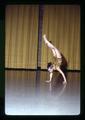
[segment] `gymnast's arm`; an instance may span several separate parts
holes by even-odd
[[[43,36],[43,38],[45,43],[48,47],[52,49],[53,48],[55,47],[47,40],[45,33]]]

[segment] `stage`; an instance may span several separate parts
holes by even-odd
[[[46,83],[45,81],[49,79],[49,74],[47,71],[43,70],[5,70],[5,114],[8,115],[79,115],[80,113],[80,72],[75,71],[67,71],[66,76],[67,80],[67,84],[65,85],[63,85],[63,79],[61,75],[56,71],[55,70],[54,75],[51,83]]]

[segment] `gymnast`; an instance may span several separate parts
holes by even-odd
[[[52,50],[53,56],[53,62],[49,62],[47,65],[47,68],[50,74],[50,80],[49,80],[45,82],[49,82],[48,83],[52,81],[53,71],[53,70],[57,70],[62,76],[64,80],[63,83],[64,84],[66,84],[67,83],[66,78],[63,72],[60,68],[62,62],[62,58],[61,54],[57,48],[50,42],[52,41],[48,41],[45,34],[43,35],[43,39],[46,45]]]

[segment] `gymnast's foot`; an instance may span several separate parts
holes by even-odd
[[[50,83],[52,81],[48,80],[44,82]]]
[[[63,81],[63,84],[67,84],[67,82],[65,81]]]

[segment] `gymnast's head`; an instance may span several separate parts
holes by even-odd
[[[50,62],[47,64],[47,68],[49,72],[53,72],[53,64],[54,63]]]

